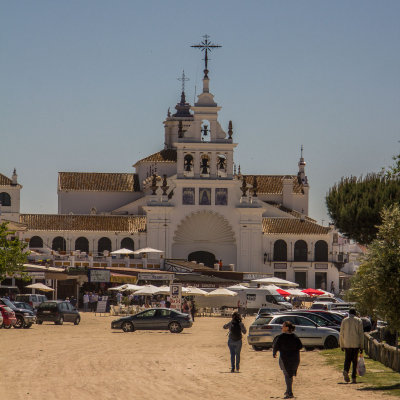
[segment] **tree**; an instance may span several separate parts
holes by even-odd
[[[0,282],[8,276],[17,275],[25,278],[24,268],[23,264],[27,262],[27,253],[23,252],[27,245],[16,238],[13,238],[15,232],[8,230],[8,223],[2,223],[0,226]]]
[[[400,331],[400,257],[400,206],[396,204],[390,207],[386,208],[382,211],[382,223],[378,229],[377,237],[368,247],[368,251],[365,260],[361,265],[354,278],[348,296],[349,300],[356,301],[360,312],[377,317],[385,319],[392,331]]]
[[[376,238],[378,230],[377,226],[382,223],[381,214],[382,209],[396,203],[400,205],[400,155],[393,157],[395,164],[387,169],[382,170],[380,173],[373,173],[361,178],[352,177],[342,178],[340,182],[334,185],[329,191],[326,197],[326,202],[328,213],[336,227],[343,235],[356,241],[363,244],[367,244]]]

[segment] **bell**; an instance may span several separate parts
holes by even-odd
[[[200,173],[204,174],[208,174],[208,163],[206,159],[203,159],[202,162],[202,172]]]
[[[225,162],[223,161],[226,161],[222,158],[219,158],[218,164],[219,162],[219,168],[220,170],[224,170],[225,168]]]
[[[185,170],[186,172],[190,172],[191,170],[191,165],[190,161],[187,161],[185,165]]]

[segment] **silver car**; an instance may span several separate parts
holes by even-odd
[[[247,339],[248,344],[252,346],[254,350],[259,351],[272,347],[275,339],[281,332],[283,322],[288,321],[292,322],[296,327],[295,333],[300,339],[303,345],[307,349],[311,349],[315,347],[326,348],[334,348],[338,347],[339,339],[339,332],[331,328],[321,327],[306,317],[294,315],[274,314],[275,315],[261,316],[256,319],[250,327]]]

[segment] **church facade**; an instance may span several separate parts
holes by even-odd
[[[314,287],[330,290],[331,282],[338,289],[339,273],[337,265],[337,233],[330,227],[324,227],[308,216],[309,185],[305,169],[306,164],[302,154],[293,174],[275,175],[247,175],[236,169],[234,162],[235,138],[233,123],[224,128],[219,123],[218,114],[221,109],[210,90],[207,65],[204,74],[202,92],[193,106],[188,103],[183,89],[174,114],[169,112],[164,122],[164,144],[160,151],[136,162],[132,173],[116,173],[58,172],[58,214],[21,214],[19,205],[22,186],[18,183],[15,170],[11,179],[0,174],[1,219],[18,222],[27,228],[19,233],[32,249],[48,249],[57,252],[77,252],[100,256],[121,248],[137,249],[145,246],[163,250],[165,259],[193,260],[212,268],[221,260],[225,268],[261,276],[275,276],[297,282],[302,287]]]

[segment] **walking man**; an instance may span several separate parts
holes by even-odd
[[[364,337],[363,324],[360,318],[356,318],[356,310],[352,307],[349,311],[349,316],[342,320],[340,331],[340,349],[345,351],[345,356],[343,376],[346,383],[350,382],[349,373],[350,367],[352,363],[352,383],[356,383],[358,354],[363,352]]]
[[[85,292],[84,296],[83,294],[83,302],[84,312],[88,312],[89,304],[89,296],[88,292]]]

